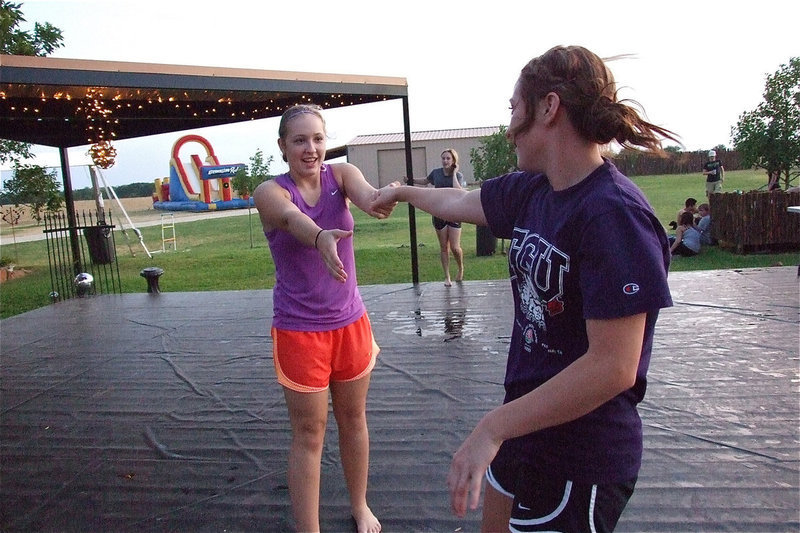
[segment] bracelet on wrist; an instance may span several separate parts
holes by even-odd
[[[320,235],[324,230],[322,229],[321,228],[317,234],[316,234],[314,242],[314,247],[317,248],[318,240],[318,239]]]

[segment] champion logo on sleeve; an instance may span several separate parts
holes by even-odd
[[[622,289],[624,294],[629,295],[633,295],[639,292],[640,288],[638,284],[634,283],[629,283],[625,285],[624,285]]]

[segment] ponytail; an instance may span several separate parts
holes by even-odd
[[[642,107],[634,101],[617,99],[616,83],[612,74],[602,59],[585,48],[577,46],[564,47],[558,46],[531,61],[522,69],[519,80],[521,92],[526,108],[526,119],[515,131],[509,132],[512,137],[527,130],[533,123],[537,103],[549,93],[554,92],[558,95],[570,121],[581,137],[601,145],[616,141],[623,147],[639,146],[662,154],[661,138],[665,138],[680,142],[673,132],[644,120],[637,109]]]

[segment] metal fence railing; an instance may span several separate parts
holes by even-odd
[[[112,220],[110,211],[106,211],[104,218],[98,218],[97,213],[85,212],[76,215],[78,224],[75,228],[71,228],[65,213],[46,214],[44,218],[44,231],[47,249],[51,281],[51,300],[55,302],[75,297],[81,297],[96,294],[117,294],[122,293]],[[73,232],[79,237],[73,240]]]

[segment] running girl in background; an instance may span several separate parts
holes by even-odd
[[[445,281],[445,286],[452,286],[449,265],[449,257],[451,252],[457,267],[456,282],[462,282],[464,274],[464,258],[461,243],[461,223],[456,221],[449,221],[433,216],[433,223],[440,246],[440,258],[444,273]],[[465,185],[463,176],[458,169],[458,153],[452,148],[444,150],[441,154],[442,167],[434,169],[427,177],[427,183],[436,188],[453,188],[462,189]]]

